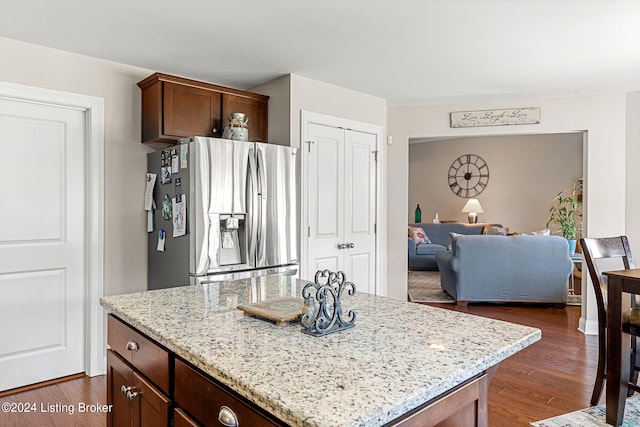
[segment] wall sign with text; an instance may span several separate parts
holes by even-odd
[[[519,108],[492,110],[454,112],[450,113],[450,128],[473,127],[492,126],[513,125],[540,124],[540,107],[529,107],[527,108]]]

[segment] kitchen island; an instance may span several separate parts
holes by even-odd
[[[488,381],[500,362],[540,339],[539,329],[363,293],[343,297],[343,310],[357,310],[357,319],[354,328],[318,338],[302,333],[300,325],[278,326],[271,322],[244,315],[236,305],[290,296],[299,297],[306,282],[282,276],[270,276],[257,279],[187,286],[105,297],[100,302],[110,312],[109,333],[110,357],[117,365],[132,371],[144,388],[158,385],[154,392],[176,426],[190,417],[205,425],[233,425],[232,414],[220,412],[232,405],[220,405],[210,392],[220,390],[239,402],[239,410],[255,411],[264,424],[249,420],[237,425],[345,426],[424,425],[454,425],[472,417],[475,425],[486,425],[486,398]],[[111,398],[132,402],[139,396],[140,386],[130,387],[110,362],[108,377]],[[143,345],[158,351],[158,356],[142,352]],[[198,406],[187,392],[196,394],[203,402]],[[208,380],[214,387],[197,385]],[[158,409],[158,404],[152,402],[148,407]],[[215,424],[219,415],[223,424]]]

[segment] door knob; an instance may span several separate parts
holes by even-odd
[[[339,243],[337,246],[339,250],[345,249],[347,248],[347,244],[345,243]]]
[[[349,248],[354,248],[355,246],[355,244],[351,242],[352,243],[348,243],[347,246]]]

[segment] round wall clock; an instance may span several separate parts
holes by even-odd
[[[474,154],[466,154],[455,159],[450,168],[448,174],[448,182],[451,189],[458,197],[469,198],[474,197],[481,193],[487,186],[489,178],[489,170],[485,161],[480,157]]]

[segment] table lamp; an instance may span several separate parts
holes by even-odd
[[[478,200],[473,198],[470,198],[465,205],[462,210],[462,212],[468,213],[468,221],[471,225],[477,223],[478,219],[478,213],[483,213],[484,211]]]

